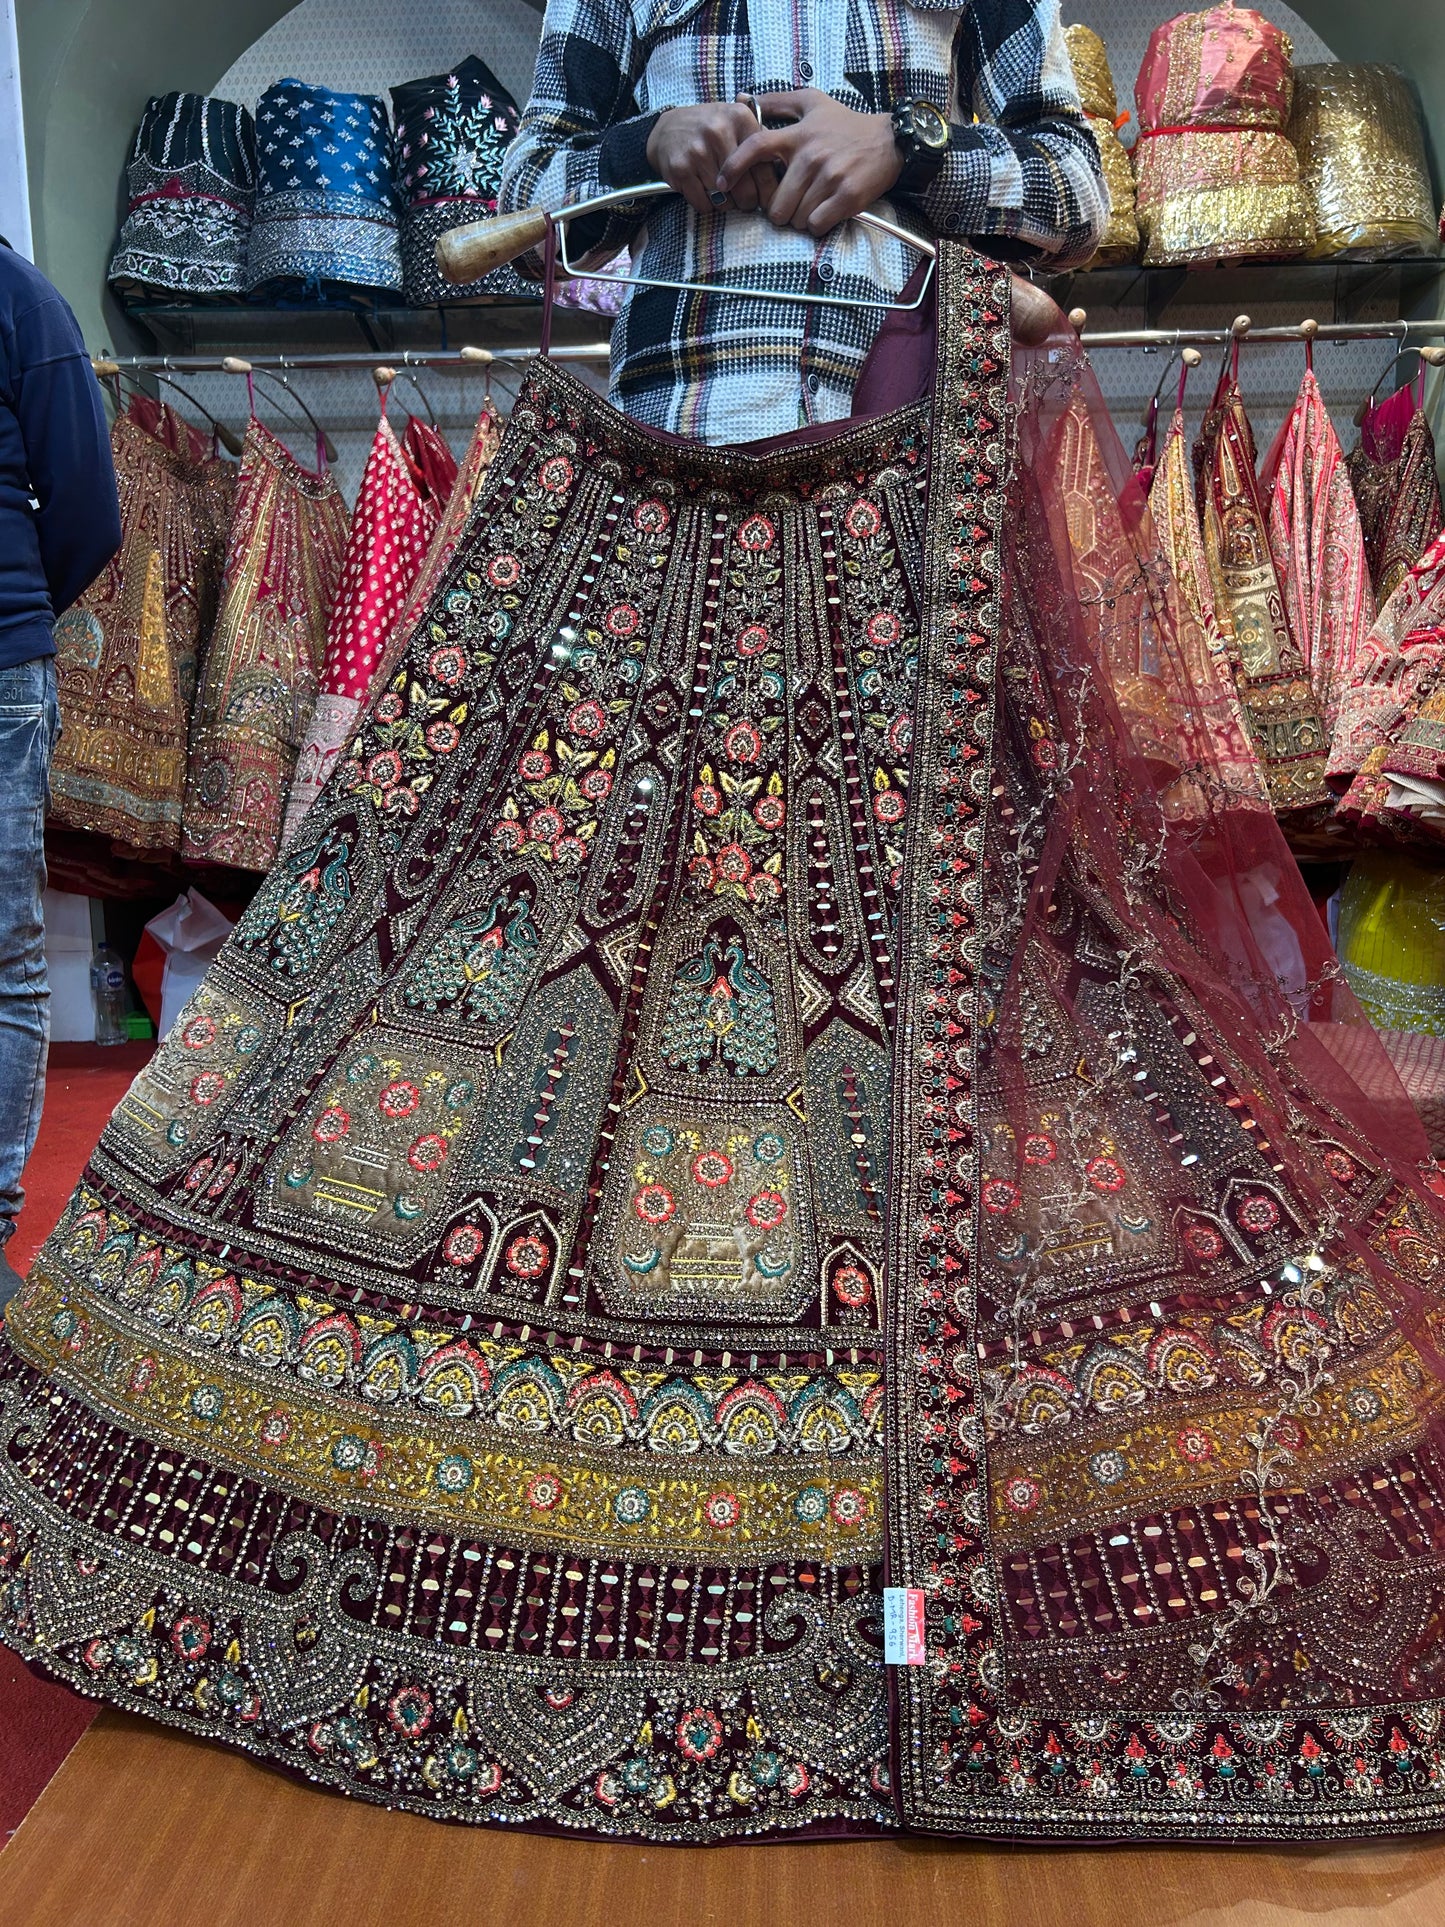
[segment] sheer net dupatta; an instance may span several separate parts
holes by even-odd
[[[1037,349],[1015,349],[1013,375],[1019,447],[1004,532],[1004,667],[1009,688],[1029,691],[1029,707],[1006,718],[1018,737],[1018,773],[1043,839],[1015,893],[1018,937],[1008,959],[1008,990],[1017,1003],[1035,939],[1062,913],[1048,904],[1059,877],[1087,860],[1121,930],[1132,921],[1131,904],[1152,906],[1144,927],[1170,966],[1260,1058],[1250,1074],[1265,1088],[1271,1044],[1312,1086],[1351,1107],[1362,1096],[1385,1110],[1402,1164],[1412,1172],[1426,1154],[1417,1119],[1339,970],[1322,924],[1279,829],[1206,597],[1190,591],[1188,536],[1164,520],[1169,498],[1156,489],[1146,503],[1088,361],[1069,336]],[[1334,1065],[1346,1066],[1351,1089],[1340,1090]]]
[[[1396,1779],[1374,1807],[1350,1790],[1348,1773],[1387,1773],[1390,1721],[1417,1717],[1409,1747],[1434,1731],[1445,1668],[1440,1355],[1432,1332],[1445,1256],[1420,1125],[1340,973],[1278,828],[1253,787],[1228,780],[1206,645],[1156,568],[1157,539],[1078,346],[1068,334],[1012,358],[1009,456],[988,468],[1002,402],[978,375],[951,378],[944,332],[927,551],[947,577],[924,638],[908,854],[891,1231],[889,1583],[924,1593],[925,1665],[895,1669],[900,1803],[912,1826],[1002,1836],[1292,1837],[1440,1824],[1444,1781]],[[964,741],[964,778],[945,782],[952,716],[987,717]],[[972,692],[955,638],[989,639],[995,658]],[[954,444],[971,479],[954,484]],[[1340,1739],[1352,1720],[1371,1744]]]

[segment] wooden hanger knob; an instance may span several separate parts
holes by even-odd
[[[454,285],[470,282],[540,245],[545,240],[550,218],[545,208],[531,207],[462,226],[441,235],[435,245],[435,258],[442,276]]]

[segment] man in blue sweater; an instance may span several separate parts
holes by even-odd
[[[59,727],[53,634],[54,618],[81,594],[119,546],[121,535],[115,478],[100,396],[77,323],[65,301],[43,276],[0,237],[0,1308],[20,1284],[4,1253],[22,1202],[21,1174],[37,1133],[42,1108],[49,1027],[49,999],[41,903],[45,883],[44,828],[50,756]]]

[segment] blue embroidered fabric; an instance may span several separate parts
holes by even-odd
[[[391,189],[391,139],[386,107],[379,97],[342,93],[288,77],[263,93],[256,114],[259,181],[248,265],[249,293],[323,295],[328,283],[393,292],[401,289],[401,264],[396,210]]]

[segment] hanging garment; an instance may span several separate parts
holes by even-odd
[[[1434,685],[1445,659],[1445,536],[1438,537],[1402,579],[1378,615],[1346,681],[1332,743],[1329,776],[1352,778],[1402,727]]]
[[[1091,28],[1077,23],[1063,30],[1082,109],[1098,146],[1109,203],[1108,221],[1098,251],[1085,266],[1102,267],[1137,260],[1141,243],[1135,211],[1135,189],[1132,168],[1117,134],[1121,119],[1105,44]]]
[[[397,214],[390,182],[390,130],[384,103],[377,97],[345,93],[293,79],[283,79],[262,94],[256,110],[258,182],[245,285],[251,297],[293,299],[348,294],[358,289],[399,294],[402,284]]]
[[[1379,760],[1379,768],[1388,785],[1384,808],[1393,821],[1403,816],[1416,834],[1416,839],[1438,847],[1445,839],[1445,686],[1437,675],[1435,683],[1416,711],[1391,738]],[[1436,629],[1431,639],[1437,651],[1445,655],[1445,627]]]
[[[112,288],[130,297],[238,297],[243,294],[256,182],[255,124],[249,109],[219,98],[173,92],[149,100],[132,143],[126,171],[128,204],[108,276]]]
[[[445,512],[458,478],[458,464],[444,437],[429,423],[413,416],[408,419],[401,441],[402,454],[413,483],[436,523]]]
[[[1266,459],[1259,484],[1268,503],[1270,548],[1282,592],[1286,620],[1321,708],[1327,739],[1332,740],[1344,693],[1375,613],[1360,521],[1344,457],[1312,367],[1306,370],[1298,397]]]
[[[503,422],[489,399],[484,405],[453,484],[421,568],[409,592],[405,608],[393,632],[392,647],[375,673],[383,682],[390,673],[391,658],[428,611],[466,532],[474,507],[500,443]]]
[[[1140,132],[1134,151],[1137,213],[1145,265],[1174,265],[1255,258],[1283,259],[1304,252],[1314,238],[1296,153],[1286,134],[1292,91],[1290,37],[1252,9],[1226,4],[1170,19],[1152,32],[1135,86]]]
[[[189,728],[199,649],[214,623],[235,466],[212,458],[208,444],[173,411],[139,396],[117,417],[111,436],[123,527],[122,545],[92,586],[55,623],[63,730],[51,760],[51,822],[111,839],[126,851],[155,855],[179,851]]]
[[[183,817],[183,857],[264,871],[275,858],[295,762],[316,700],[324,655],[327,616],[335,597],[347,534],[346,506],[318,448],[318,471],[307,470],[253,414],[247,429],[229,536],[219,613],[204,662],[193,713]]]
[[[1214,591],[1215,611],[1236,677],[1243,710],[1258,751],[1276,814],[1303,821],[1331,800],[1324,779],[1327,743],[1319,698],[1310,681],[1299,646],[1291,633],[1286,605],[1270,547],[1266,512],[1257,475],[1254,437],[1233,373],[1224,376],[1203,422],[1195,459],[1199,474],[1205,551]]]
[[[394,113],[393,184],[400,210],[400,238],[405,300],[415,308],[500,297],[540,301],[542,288],[509,263],[463,285],[444,280],[434,252],[439,238],[452,229],[495,214],[503,159],[520,126],[520,111],[508,91],[479,57],[470,55],[447,73],[407,82],[390,88]]]
[[[310,806],[322,790],[371,685],[374,673],[406,604],[408,593],[425,559],[439,519],[435,507],[423,499],[397,438],[383,411],[364,470],[346,544],[337,594],[330,615],[320,688],[297,760],[281,840],[283,849],[292,842]]]
[[[1377,406],[1370,406],[1361,425],[1360,442],[1346,459],[1359,510],[1377,608],[1381,610],[1407,573],[1445,527],[1436,461],[1435,438],[1423,410],[1424,368],[1417,383],[1401,388]]]
[[[1008,273],[943,244],[936,388],[901,411],[746,449],[715,449],[646,431],[552,365],[531,370],[448,577],[312,813],[116,1116],[0,1334],[0,1635],[35,1665],[107,1699],[385,1805],[450,1818],[673,1843],[910,1828],[1011,1838],[1223,1836],[1311,1839],[1440,1825],[1445,1789],[1433,1696],[1444,1652],[1442,1369],[1429,1333],[1445,1271],[1441,1203],[1421,1180],[1424,1136],[1334,961],[1274,821],[1202,781],[1185,665],[1167,670],[1182,734],[1173,770],[1137,753],[1081,614],[1052,448],[1079,386],[1102,437],[1103,407],[1071,330],[1010,360]],[[918,1658],[884,1673],[884,1549]],[[1157,585],[1143,569],[1114,586],[1123,638]]]
[[[1269,793],[1257,747],[1246,720],[1225,640],[1218,620],[1190,466],[1184,413],[1181,405],[1173,415],[1159,462],[1152,466],[1148,498],[1154,534],[1173,594],[1181,606],[1175,622],[1199,704],[1207,722],[1215,767],[1239,807],[1270,807]]]
[[[1315,232],[1309,258],[1384,259],[1397,255],[1432,255],[1436,250],[1436,220],[1419,105],[1412,85],[1398,69],[1380,64],[1319,63],[1296,67],[1290,136],[1299,157],[1301,177]]]

